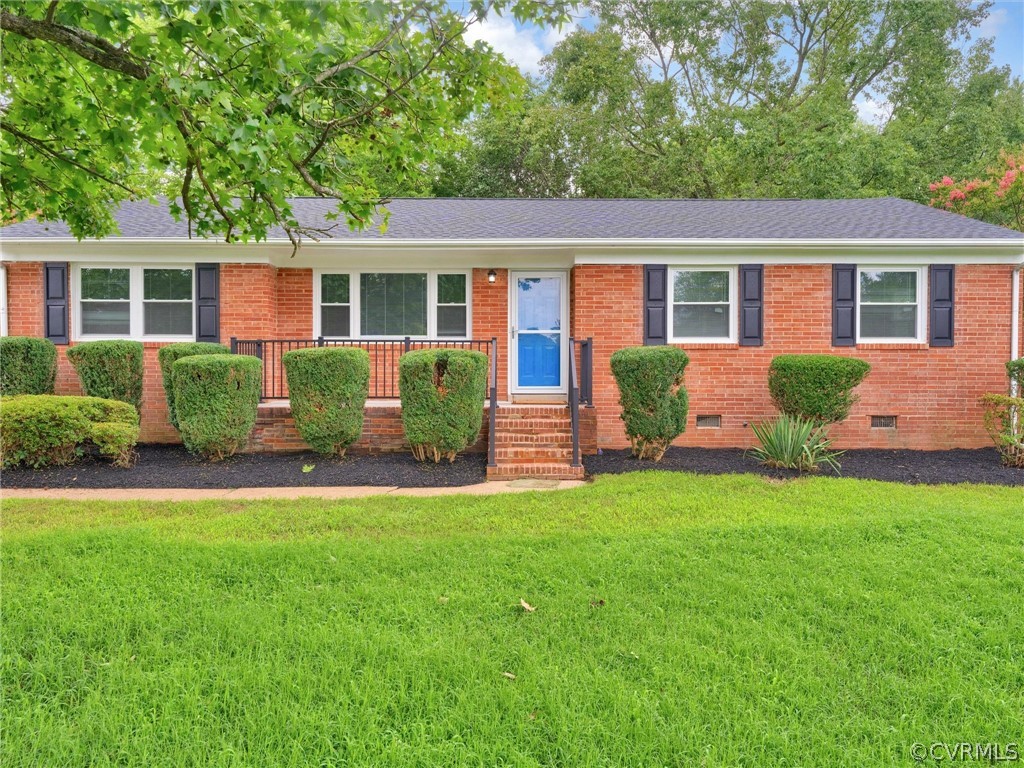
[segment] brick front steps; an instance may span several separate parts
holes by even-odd
[[[569,412],[566,405],[527,405],[500,403],[496,419],[496,466],[487,468],[488,480],[510,480],[520,478],[574,480],[583,478],[583,467],[571,467],[572,448]],[[256,423],[244,453],[298,452],[308,449],[295,428],[288,401],[280,400],[260,404]],[[396,400],[367,401],[362,437],[348,451],[353,454],[397,452],[409,450],[402,428],[400,403]],[[596,454],[596,414],[594,408],[582,408],[580,412],[581,454]],[[485,407],[484,425],[479,439],[467,452],[487,452],[489,418]]]
[[[505,480],[526,477],[539,477],[551,479],[581,479],[585,473],[582,466],[572,467],[572,440],[569,408],[564,405],[537,405],[501,404],[498,409],[496,420],[496,467],[487,467],[487,479],[492,480]]]

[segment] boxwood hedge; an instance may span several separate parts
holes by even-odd
[[[178,427],[177,418],[174,403],[174,395],[172,377],[173,364],[178,360],[188,356],[218,354],[230,354],[230,349],[223,344],[204,342],[183,342],[169,344],[159,349],[158,358],[167,405],[169,422],[176,428]]]
[[[415,458],[421,462],[428,458],[438,463],[442,457],[454,462],[456,455],[477,440],[482,426],[487,379],[488,357],[477,351],[449,349],[428,349],[404,353],[399,362],[399,379],[403,427]]]
[[[19,336],[0,337],[0,396],[9,396],[29,394],[53,394],[56,371],[57,353],[55,345],[47,339]]]
[[[284,354],[282,360],[286,372],[291,410],[296,426],[304,441],[319,453],[343,456],[348,446],[358,440],[362,430],[365,402],[368,395],[370,369],[368,353],[363,349],[343,347],[327,347],[292,350]]]
[[[620,349],[611,355],[611,368],[620,392],[621,416],[635,456],[641,459],[649,458],[659,462],[673,440],[685,431],[688,408],[688,396],[684,384],[684,374],[689,358],[683,350],[669,346],[644,346]]]
[[[134,405],[137,409],[141,408],[143,377],[143,346],[141,342],[121,340],[85,342],[68,349],[67,357],[75,369],[85,394],[89,396],[119,400]]]
[[[870,364],[856,358],[819,354],[783,355],[773,358],[769,368],[769,391],[774,404],[784,414],[811,420],[819,424],[839,422],[846,418],[857,399],[852,390],[861,383],[870,370]]]
[[[244,446],[256,420],[262,377],[262,362],[252,356],[215,354],[190,356],[177,360],[172,367],[172,382],[178,426],[184,444],[189,451],[215,461],[231,456]]]
[[[113,459],[116,464],[126,466],[131,463],[139,433],[138,414],[133,405],[116,400],[75,396],[26,395],[3,398],[0,402],[0,455],[4,466],[25,464],[34,468],[71,463],[82,454],[89,443],[95,444],[103,455]]]

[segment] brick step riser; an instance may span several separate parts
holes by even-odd
[[[524,461],[544,460],[547,461],[571,461],[571,451],[566,451],[562,449],[530,450],[505,450],[499,449],[495,452],[497,463],[505,463],[512,464]]]
[[[492,467],[487,469],[487,479],[492,480],[510,480],[525,477],[551,479],[578,480],[584,477],[583,467],[577,468],[560,465],[536,465],[524,467]]]

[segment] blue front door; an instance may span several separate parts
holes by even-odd
[[[563,386],[562,362],[564,343],[564,274],[516,274],[514,286],[515,302],[513,337],[517,368],[515,379],[517,390],[561,390]]]

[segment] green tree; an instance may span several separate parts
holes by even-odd
[[[491,12],[508,12],[520,20],[554,23],[566,18],[561,0],[468,0],[459,14],[443,0],[378,0],[221,2],[217,0],[133,0],[129,2],[54,0],[48,3],[8,4],[0,11],[5,83],[0,117],[3,209],[7,218],[63,219],[77,237],[102,236],[113,232],[112,204],[165,192],[196,234],[238,240],[265,238],[271,227],[281,226],[297,248],[302,237],[330,236],[330,230],[311,229],[297,221],[286,199],[293,194],[309,194],[338,200],[337,216],[356,228],[375,220],[383,194],[407,189],[445,141],[439,140],[487,98],[497,98],[505,87],[503,62],[485,45],[465,42],[465,28]]]

